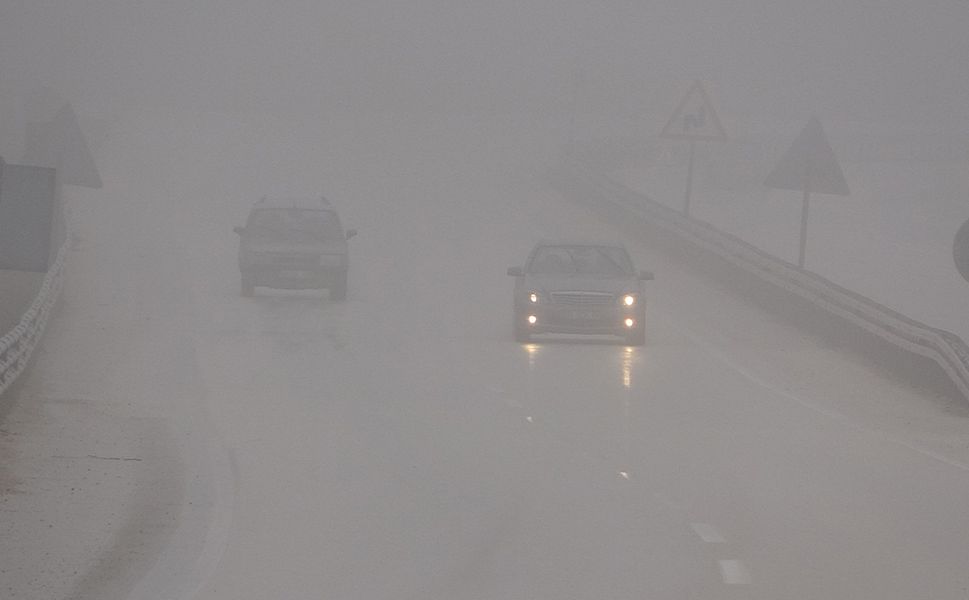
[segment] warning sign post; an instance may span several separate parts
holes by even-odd
[[[815,116],[810,119],[808,123],[766,179],[765,184],[769,188],[803,191],[798,267],[804,268],[806,247],[810,197],[811,192],[846,196],[850,194],[842,169],[825,135],[819,119]]]
[[[700,81],[695,81],[662,130],[660,138],[690,141],[690,147],[684,206],[684,214],[689,216],[695,156],[695,142],[700,141],[726,141],[727,136],[714,107]]]

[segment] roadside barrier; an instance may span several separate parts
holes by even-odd
[[[52,310],[58,298],[62,286],[64,269],[71,236],[67,235],[46,275],[36,296],[16,326],[0,338],[0,396],[4,393],[27,367],[31,356],[42,337]]]
[[[969,400],[969,346],[955,334],[920,323],[863,296],[769,254],[734,236],[723,232],[706,223],[688,217],[616,182],[594,165],[601,164],[593,153],[588,158],[577,152],[565,156],[552,176],[558,183],[567,185],[597,200],[609,202],[629,216],[641,218],[690,244],[715,254],[736,267],[802,298],[829,313],[839,316],[897,347],[930,359],[941,367],[964,398]]]

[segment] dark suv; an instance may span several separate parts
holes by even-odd
[[[243,296],[251,296],[257,286],[285,289],[328,289],[331,300],[345,300],[347,293],[348,261],[347,240],[357,234],[355,230],[344,231],[337,213],[325,199],[263,199],[252,206],[245,227],[235,227],[234,231],[240,235],[239,264],[241,272],[241,292]]]
[[[516,340],[527,343],[534,334],[549,333],[619,335],[630,345],[639,346],[645,344],[645,302],[642,281],[654,279],[651,272],[637,272],[624,246],[608,244],[559,242],[542,242],[531,251],[524,266],[508,268],[508,274],[516,278],[514,293],[514,328]]]

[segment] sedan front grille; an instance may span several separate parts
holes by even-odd
[[[568,292],[552,292],[550,296],[552,303],[565,305],[578,306],[599,306],[611,304],[615,302],[615,295],[610,293],[598,292],[572,291]]]

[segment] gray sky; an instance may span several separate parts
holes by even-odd
[[[683,0],[675,2],[511,0],[480,2],[448,0],[344,2],[223,0],[154,2],[125,0],[2,0],[0,7],[0,79],[23,86],[37,81],[49,84],[89,114],[137,104],[176,102],[200,108],[294,110],[354,106],[380,110],[495,111],[563,109],[578,80],[584,110],[631,114],[657,107],[666,112],[695,77],[707,82],[724,113],[797,119],[814,112],[853,120],[905,121],[943,130],[969,122],[969,6],[960,1],[900,2],[818,0],[810,2]]]

